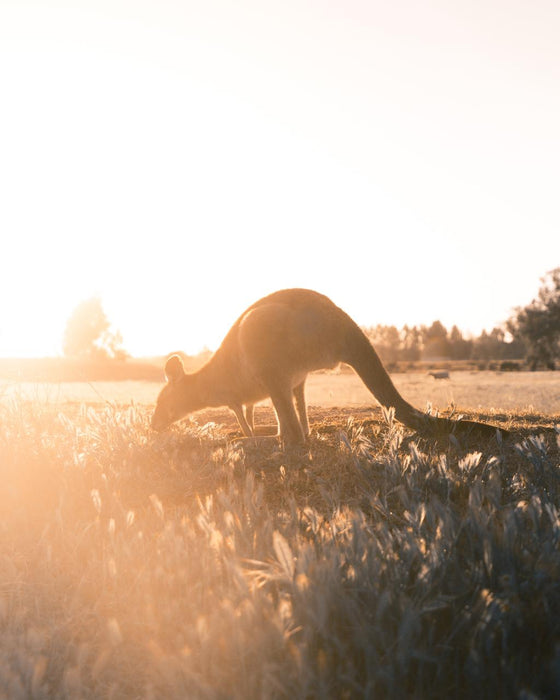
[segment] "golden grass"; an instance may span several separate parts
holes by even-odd
[[[450,403],[462,407],[494,407],[498,411],[534,410],[539,413],[554,413],[560,409],[560,372],[475,372],[450,370],[450,380],[436,381],[425,372],[394,373],[392,377],[398,389],[408,401],[422,410],[429,404],[440,410],[445,410]],[[0,397],[13,395],[33,400],[61,403],[102,403],[106,401],[127,404],[133,401],[138,404],[153,405],[163,385],[163,371],[159,370],[161,377],[157,382],[132,380],[87,382],[83,381],[54,383],[42,382],[0,381]],[[309,404],[318,407],[370,406],[375,405],[375,401],[359,377],[350,370],[336,373],[318,373],[310,375],[307,381],[306,392]]]
[[[319,409],[311,411],[313,434],[308,451],[288,454],[238,441],[237,429],[226,411],[207,411],[159,436],[149,432],[147,411],[137,407],[60,407],[56,403],[13,399],[0,409],[0,506],[0,697],[293,698],[324,697],[553,697],[560,692],[560,491],[558,442],[553,426],[560,416],[493,415],[494,422],[520,428],[518,440],[460,445],[428,442],[382,420],[379,411]],[[257,420],[270,421],[269,410],[261,407]]]

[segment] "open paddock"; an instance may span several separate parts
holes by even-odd
[[[392,375],[395,385],[405,398],[420,409],[426,409],[428,402],[435,410],[443,410],[454,404],[459,409],[476,409],[501,411],[526,410],[552,414],[560,413],[560,372],[535,372],[507,373],[483,371],[479,372],[451,372],[449,379],[437,380],[425,373],[405,373]],[[144,381],[125,381],[115,381],[47,383],[5,382],[0,383],[0,397],[4,399],[14,395],[31,400],[39,400],[57,403],[79,403],[96,404],[105,403],[149,405],[154,404],[163,383]],[[370,393],[358,376],[351,372],[312,373],[308,378],[306,394],[309,406],[328,407],[361,407],[376,404]]]
[[[4,384],[0,412],[0,482],[2,486],[0,540],[0,698],[192,698],[250,700],[259,698],[448,697],[560,697],[558,642],[560,635],[560,513],[558,374],[505,375],[452,373],[449,382],[424,375],[395,375],[400,391],[416,405],[443,408],[454,400],[460,412],[508,427],[511,437],[423,438],[398,424],[388,425],[357,377],[344,373],[314,375],[308,380],[312,434],[304,450],[281,450],[275,441],[242,440],[231,410],[206,409],[160,433],[148,429],[151,406],[161,385],[144,382],[44,384]],[[274,416],[263,406],[256,417],[260,428],[268,429]]]

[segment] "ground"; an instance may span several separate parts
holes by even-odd
[[[0,698],[111,697],[222,699],[283,698],[463,698],[560,698],[560,467],[557,408],[544,412],[525,408],[535,399],[510,376],[522,408],[495,403],[487,387],[503,378],[471,377],[474,386],[486,385],[485,409],[457,407],[464,415],[508,428],[514,436],[481,440],[426,439],[390,421],[367,395],[368,405],[335,406],[338,394],[344,399],[342,380],[327,376],[309,382],[311,438],[306,449],[283,452],[274,441],[260,446],[242,438],[234,416],[228,409],[202,410],[160,434],[149,429],[151,407],[160,384],[127,384],[123,400],[117,400],[118,385],[81,385],[91,399],[65,393],[76,386],[10,385],[0,402]],[[445,385],[414,376],[405,390],[456,392],[461,384],[453,378]],[[270,406],[260,406],[256,416],[260,432],[270,432],[274,417]],[[314,406],[314,392],[333,392],[330,405]],[[540,395],[554,396],[556,389],[534,381]]]

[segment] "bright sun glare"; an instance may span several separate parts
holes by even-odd
[[[163,354],[179,348],[194,353],[206,345],[214,349],[238,314],[258,297],[281,287],[305,286],[327,293],[361,323],[428,323],[436,319],[476,331],[504,320],[512,306],[530,301],[541,276],[557,262],[550,259],[560,222],[556,202],[560,105],[550,66],[559,66],[555,31],[543,8],[531,10],[533,35],[520,44],[515,22],[503,26],[499,3],[490,3],[481,23],[480,8],[471,16],[408,5],[408,15],[377,3],[328,8],[296,2],[268,11],[247,2],[233,6],[223,2],[141,5],[125,1],[54,5],[24,0],[0,5],[0,86],[6,107],[0,116],[3,256],[0,356],[60,354],[65,322],[81,300],[99,295],[110,321],[123,332],[124,346],[135,355]],[[521,256],[511,242],[528,238],[532,240]]]

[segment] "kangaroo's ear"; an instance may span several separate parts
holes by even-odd
[[[165,365],[165,373],[167,378],[170,383],[178,382],[185,374],[183,364],[181,358],[177,355],[172,355],[167,361]]]

